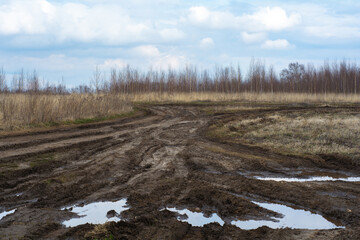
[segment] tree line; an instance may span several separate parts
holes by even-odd
[[[358,94],[360,90],[360,68],[356,63],[345,60],[332,62],[326,61],[318,67],[310,63],[305,65],[297,62],[290,63],[286,68],[277,73],[272,65],[268,67],[260,60],[252,59],[245,75],[243,73],[239,65],[222,67],[218,66],[211,70],[199,70],[196,66],[186,65],[182,70],[175,70],[171,68],[164,70],[155,70],[141,71],[130,66],[119,69],[113,69],[107,74],[96,68],[88,84],[84,84],[70,89],[62,83],[56,85],[40,79],[37,72],[26,73],[22,70],[12,76],[9,87],[4,68],[0,68],[0,92],[31,93],[65,94],[72,93],[119,93],[126,94],[155,92],[160,93],[176,93],[180,92],[187,93],[207,92],[226,93],[239,93],[243,92],[260,93],[279,93],[277,92],[320,94],[334,93],[343,94]]]

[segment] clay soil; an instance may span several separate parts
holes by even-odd
[[[259,117],[269,113],[319,112],[360,111],[359,106],[286,105],[238,103],[239,109],[226,110],[228,103],[216,104],[204,103],[140,105],[138,115],[107,122],[0,135],[0,211],[16,209],[15,213],[4,217],[0,222],[0,239],[328,239],[360,239],[360,184],[356,182],[320,182],[290,183],[258,180],[250,176],[256,173],[264,176],[274,174],[291,175],[297,171],[312,172],[338,172],[360,176],[360,165],[353,159],[334,155],[304,156],[273,151],[223,136],[216,136],[210,131],[231,121]],[[332,230],[274,229],[263,227],[253,230],[243,230],[230,224],[232,220],[269,219],[279,215],[256,205],[250,201],[263,201],[283,204],[320,214],[330,221],[346,228]],[[86,224],[67,229],[62,222],[76,216],[73,212],[60,209],[67,206],[102,201],[115,201],[126,197],[130,208],[122,213],[122,221],[98,225]],[[223,227],[215,222],[202,227],[194,227],[178,220],[176,214],[163,208],[174,207],[196,209],[208,214],[216,213],[226,221]]]

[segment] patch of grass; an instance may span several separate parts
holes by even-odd
[[[62,183],[67,183],[72,181],[78,176],[74,173],[66,173],[56,178],[58,180]]]
[[[43,154],[38,156],[37,156],[31,160],[29,165],[30,165],[31,168],[37,167],[49,164],[49,162],[50,162],[54,161],[55,157],[54,154]]]
[[[24,128],[20,129],[16,129],[16,132],[30,131],[36,129],[48,128],[55,127],[63,126],[78,125],[84,124],[95,123],[104,121],[108,121],[122,118],[135,117],[140,110],[139,108],[134,107],[132,111],[126,112],[120,114],[116,114],[108,116],[101,117],[87,118],[83,119],[71,120],[56,122],[49,122],[37,124],[32,124]],[[3,134],[5,135],[9,133],[9,131],[5,132],[1,132],[1,128],[0,131],[0,135]]]
[[[237,141],[266,148],[283,154],[290,155],[306,156],[326,154],[327,155],[337,155],[347,157],[351,159],[356,163],[360,161],[360,114],[356,112],[343,111],[325,112],[317,112],[309,110],[289,113],[274,113],[262,116],[251,118],[245,118],[231,121],[221,126],[210,128],[212,136],[215,137]]]
[[[96,225],[91,231],[85,234],[85,238],[90,238],[94,240],[113,240],[115,239],[113,235],[109,233],[107,227],[109,223],[108,221],[108,223]]]
[[[14,163],[0,163],[0,169],[6,169],[4,168],[9,169],[17,169],[18,167],[18,165]]]
[[[209,138],[220,138],[224,136],[225,132],[223,130],[222,126],[217,125],[213,124],[214,125],[209,126],[208,131],[207,129],[206,136]]]
[[[0,163],[0,176],[4,176],[8,174],[9,173],[16,171],[18,169],[18,165],[15,163]]]
[[[114,237],[111,233],[110,235],[103,238],[96,238],[93,240],[114,240]]]
[[[134,115],[135,115],[136,111],[134,110],[129,112],[120,114],[116,114],[108,116],[97,117],[91,118],[85,118],[74,120],[70,120],[59,123],[61,125],[70,125],[85,124],[99,122],[103,121],[112,120],[125,117],[130,117]]]

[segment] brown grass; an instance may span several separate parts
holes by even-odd
[[[360,103],[360,95],[321,94],[315,95],[310,94],[266,93],[261,94],[251,93],[227,94],[203,92],[205,93],[180,93],[170,94],[166,93],[162,94],[158,93],[134,94],[126,95],[116,94],[82,94],[60,95],[32,94],[0,94],[0,129],[9,130],[37,125],[47,123],[56,123],[64,121],[73,121],[79,119],[84,119],[104,117],[131,111],[131,102],[153,103],[155,102],[166,103],[185,103],[201,101],[220,102],[230,103],[235,102],[276,103]],[[240,109],[232,107],[225,110],[228,111],[238,110]]]
[[[164,93],[166,94],[155,93],[135,94],[129,95],[129,99],[134,102],[183,102],[206,101],[210,101],[214,102],[223,101],[229,102],[233,101],[248,102],[259,102],[282,103],[360,103],[360,95],[350,94],[345,95],[339,94],[313,94],[291,93],[263,93],[259,94],[255,93],[217,93],[205,92],[203,93],[176,93],[172,94]]]
[[[354,160],[360,160],[360,114],[355,112],[319,113],[311,112],[303,113],[299,112],[291,115],[279,114],[274,114],[266,116],[262,118],[254,118],[231,122],[224,125],[222,131],[226,131],[224,135],[236,137],[243,141],[277,151],[282,152],[300,154],[327,154],[331,155],[335,154],[349,157]],[[227,129],[235,129],[238,131],[231,131]]]
[[[130,103],[124,95],[102,95],[82,94],[60,95],[28,94],[0,94],[0,128],[7,130],[31,126],[44,123],[53,123],[65,121],[112,116],[113,115],[131,111],[132,107]]]

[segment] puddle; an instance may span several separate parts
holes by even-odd
[[[312,213],[309,211],[291,208],[284,205],[279,204],[267,203],[261,203],[253,201],[252,202],[258,205],[263,208],[282,214],[284,216],[281,218],[273,218],[274,221],[262,220],[232,221],[231,223],[236,226],[242,229],[248,230],[257,228],[262,226],[266,226],[273,229],[282,228],[305,229],[327,229],[344,228],[344,227],[336,225],[330,222],[320,215]]]
[[[274,218],[271,220],[245,220],[247,221],[238,220],[232,221],[231,224],[236,226],[242,229],[247,230],[256,229],[263,226],[266,226],[273,229],[285,228],[300,229],[307,229],[311,230],[318,229],[329,229],[344,228],[343,226],[339,226],[329,221],[320,215],[305,210],[299,209],[294,209],[290,207],[280,204],[267,203],[263,203],[251,201],[261,207],[278,213],[284,216],[279,218]],[[187,209],[179,210],[175,208],[165,208],[168,210],[180,214],[178,220],[185,222],[197,227],[202,227],[207,224],[214,222],[224,225],[224,221],[214,212],[210,217],[206,217],[202,212],[194,212]]]
[[[1,212],[0,215],[0,221],[6,216],[12,214],[17,210],[15,209],[13,209],[13,210]]]
[[[305,178],[294,178],[274,177],[263,177],[255,176],[256,179],[261,180],[268,181],[287,182],[305,182],[324,181],[336,181],[355,182],[360,182],[360,177],[353,177],[341,178],[337,178],[326,176],[320,176]]]
[[[71,212],[75,213],[79,215],[79,217],[73,218],[69,220],[63,221],[65,222],[61,223],[67,227],[76,227],[76,226],[88,223],[93,224],[103,224],[109,221],[113,221],[117,222],[121,220],[120,216],[119,216],[122,211],[129,209],[129,207],[126,207],[126,199],[122,199],[115,202],[97,202],[88,204],[81,207],[77,206],[68,207],[61,210],[69,209],[70,207]],[[111,210],[110,214],[107,213]]]
[[[189,223],[193,226],[198,227],[202,227],[207,224],[215,222],[221,224],[219,225],[224,225],[224,221],[215,213],[213,213],[210,217],[206,217],[203,213],[199,212],[193,212],[187,209],[179,210],[175,208],[166,208],[167,210],[178,213],[183,216],[178,216],[178,220]]]

